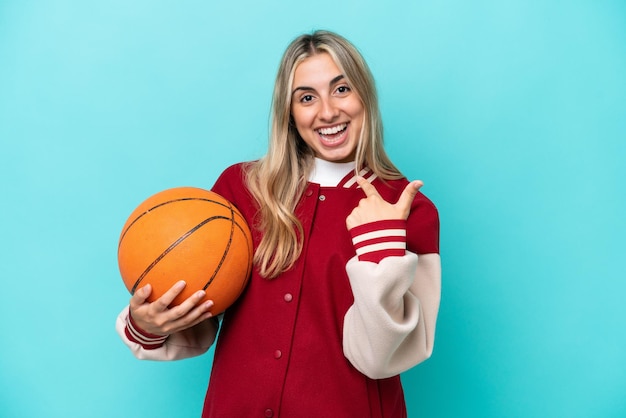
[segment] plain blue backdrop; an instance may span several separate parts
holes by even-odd
[[[3,292],[0,307],[0,417],[199,417],[213,354],[170,364],[136,361],[114,333],[114,320],[129,298],[117,271],[116,246],[123,222],[138,203],[161,189],[186,185],[209,188],[227,164],[259,157],[265,152],[271,91],[279,58],[291,38],[318,28],[335,30],[354,42],[367,58],[378,83],[388,151],[407,176],[425,181],[424,192],[439,206],[442,225],[443,294],[434,357],[403,375],[410,417],[626,417],[625,191],[626,129],[626,2],[618,0],[552,2],[538,0],[402,1],[202,1],[0,0],[0,274]]]

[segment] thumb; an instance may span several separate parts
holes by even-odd
[[[408,217],[411,205],[419,189],[423,186],[423,182],[420,180],[416,180],[411,182],[406,186],[396,204],[396,206],[400,208],[405,218]]]

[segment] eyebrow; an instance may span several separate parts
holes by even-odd
[[[305,91],[315,91],[315,89],[311,87],[305,86],[300,86],[295,88],[292,92],[292,96],[298,91],[300,90]],[[331,86],[346,77],[342,74],[340,74],[332,79],[329,83]]]

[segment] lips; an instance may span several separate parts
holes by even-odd
[[[316,130],[322,142],[327,145],[336,145],[344,141],[347,136],[347,131],[348,123],[343,123],[330,127],[318,128]]]

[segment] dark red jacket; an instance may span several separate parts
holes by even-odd
[[[406,409],[400,376],[376,380],[368,378],[354,367],[342,353],[343,317],[354,301],[345,266],[356,254],[344,222],[364,194],[359,188],[322,187],[310,182],[295,212],[304,227],[304,247],[302,256],[291,270],[272,280],[263,279],[255,270],[246,291],[234,305],[226,311],[218,338],[210,381],[204,405],[203,418],[270,417],[331,417],[335,418],[406,417]],[[407,250],[417,254],[438,253],[438,221],[436,209],[424,195],[417,193],[407,225]],[[252,229],[255,249],[261,239],[255,226],[256,204],[246,189],[241,164],[226,169],[212,189],[230,201],[240,210]],[[408,182],[404,179],[384,182],[377,178],[373,183],[385,200],[395,202]]]

